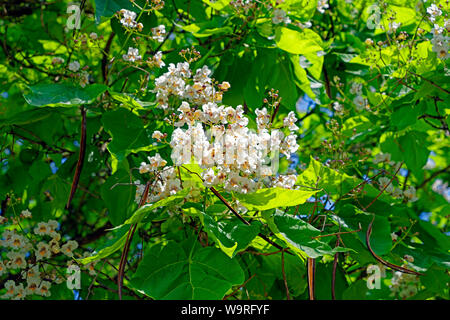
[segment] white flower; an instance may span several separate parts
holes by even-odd
[[[41,279],[33,279],[27,282],[26,292],[28,295],[32,295],[36,293],[39,288],[40,280]]]
[[[27,208],[26,210],[21,211],[21,217],[24,218],[31,218],[32,216],[31,210],[30,212]]]
[[[27,262],[25,258],[25,254],[23,253],[10,251],[10,252],[7,253],[7,256],[10,261],[8,263],[8,268],[15,269],[20,268],[18,269],[22,269],[26,268],[27,264]]]
[[[87,71],[83,71],[80,76],[79,82],[80,86],[84,88],[89,82],[89,73]]]
[[[427,12],[430,16],[430,21],[434,22],[436,17],[441,15],[442,13],[442,11],[434,4],[431,5],[431,6],[427,8]]]
[[[35,251],[36,260],[38,261],[43,259],[50,258],[51,254],[51,252],[50,248],[48,244],[43,242],[39,242],[37,245],[37,249]]]
[[[398,237],[398,235],[397,234],[393,232],[393,233],[390,234],[391,236],[392,241],[397,241]]]
[[[394,190],[392,192],[392,196],[395,198],[399,198],[403,196],[403,191],[399,188],[394,188]]]
[[[155,130],[152,135],[152,138],[155,139],[160,142],[164,137],[165,135],[159,131],[157,130]]]
[[[11,247],[13,249],[19,249],[25,246],[26,243],[26,239],[22,236],[18,234],[13,234],[9,240],[8,243],[10,248]]]
[[[217,179],[213,169],[211,168],[210,168],[200,174],[202,177],[204,181],[204,185],[207,187],[209,187],[213,186],[217,184]]]
[[[159,51],[152,57],[151,62],[153,64],[159,68],[161,68],[165,66],[165,64],[163,60],[162,59],[162,53],[163,52]]]
[[[136,23],[135,18],[136,18],[136,14],[135,12],[124,9],[121,9],[120,12],[123,16],[123,17],[120,21],[123,26],[132,28],[136,27]]]
[[[438,24],[434,24],[434,28],[429,31],[434,35],[432,36],[437,36],[442,34],[444,30],[444,28],[439,26]]]
[[[414,202],[418,200],[418,198],[416,196],[416,191],[415,187],[412,186],[403,192],[403,196],[410,202]]]
[[[256,121],[259,130],[260,129],[264,129],[269,124],[270,120],[270,116],[268,113],[267,109],[265,107],[260,110],[261,109],[256,109],[255,112],[257,116]]]
[[[344,109],[342,105],[342,104],[338,103],[340,102],[337,102],[337,101],[333,103],[333,109],[335,110],[336,114],[341,115],[344,113]]]
[[[80,68],[80,63],[77,61],[72,61],[74,62],[70,62],[68,66],[69,70],[71,70],[73,72],[77,72]]]
[[[6,293],[1,297],[5,299],[11,298],[15,295],[16,291],[16,285],[14,281],[12,280],[7,280],[4,285],[5,290],[6,288]]]
[[[98,37],[97,33],[93,32],[91,32],[89,36],[92,40],[96,40]]]
[[[134,62],[137,60],[141,60],[142,58],[139,54],[139,50],[135,48],[129,47],[128,49],[128,53],[123,55],[123,58],[125,61]]]
[[[67,256],[69,257],[73,257],[73,251],[78,247],[78,243],[76,241],[72,240],[70,240],[61,247],[61,252]]]
[[[48,297],[51,295],[50,291],[49,291],[51,287],[51,283],[47,281],[42,281],[39,287],[35,292],[37,294],[43,296]]]
[[[291,112],[289,112],[288,116],[284,119],[283,124],[284,126],[289,128],[290,131],[294,131],[300,129],[296,126],[295,122],[298,120],[295,116],[295,114],[292,110]]]
[[[380,190],[384,190],[388,193],[391,193],[393,190],[393,186],[391,182],[391,179],[387,177],[382,177],[378,179],[379,185]]]
[[[159,42],[163,42],[166,34],[165,26],[164,25],[160,25],[151,29],[153,37],[152,35],[152,37],[153,39]]]
[[[283,23],[287,24],[291,22],[291,20],[286,16],[286,12],[283,10],[278,8],[273,11],[273,15],[272,22],[275,24],[279,24],[283,22]]]
[[[352,82],[352,84],[350,90],[349,90],[351,94],[360,95],[362,94],[362,83],[356,82]]]
[[[396,31],[401,25],[401,23],[393,22],[389,22],[388,28],[389,32],[389,33],[396,32]]]
[[[373,163],[376,164],[383,162],[390,162],[391,160],[391,155],[389,153],[385,153],[381,152],[377,154],[376,153]]]
[[[325,13],[325,10],[329,8],[328,0],[319,0],[317,4],[317,9],[321,14]]]
[[[37,264],[35,265],[22,273],[22,278],[27,280],[27,282],[34,281],[40,281],[41,277],[40,276],[39,266]]]
[[[432,50],[434,53],[435,51],[439,59],[447,59],[449,55],[448,51],[449,51],[448,41],[448,37],[446,37],[442,35],[436,35],[431,41],[432,45],[433,44]]]
[[[354,98],[353,103],[356,105],[356,109],[359,111],[364,110],[362,109],[367,108],[367,100],[361,96],[358,96]]]
[[[39,222],[37,227],[34,228],[34,233],[38,235],[47,235],[51,232],[51,228],[46,224],[48,223],[43,222]]]

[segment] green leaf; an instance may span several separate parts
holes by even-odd
[[[307,202],[305,201],[319,191],[315,190],[314,191],[308,190],[296,190],[280,188],[264,188],[252,193],[246,194],[234,193],[235,197],[249,210],[254,211],[258,210],[260,211],[283,207],[295,206]]]
[[[101,22],[101,17],[109,17],[113,16],[116,12],[121,10],[122,9],[126,9],[130,10],[134,9],[130,1],[126,0],[95,0],[95,20],[97,24]]]
[[[365,300],[366,298],[366,292],[368,291],[367,282],[367,281],[362,279],[352,283],[347,289],[346,288],[342,294],[342,298],[345,300]]]
[[[88,104],[94,102],[96,98],[107,90],[107,86],[100,84],[89,85],[83,88],[66,83],[58,83],[54,84],[40,84],[29,87],[31,92],[23,95],[27,103],[34,106],[72,106]]]
[[[155,209],[159,207],[163,207],[171,205],[177,203],[181,202],[186,196],[190,192],[187,188],[178,192],[174,195],[162,199],[154,203],[145,205],[136,210],[131,217],[124,222],[124,224],[131,224],[138,223],[146,217]]]
[[[344,194],[353,188],[358,183],[356,179],[344,173],[340,173],[330,168],[326,167],[316,160],[311,156],[310,158],[310,162],[307,169],[298,177],[299,184],[308,186],[313,187],[321,188],[325,190],[328,194]]]
[[[404,135],[399,138],[399,142],[401,147],[404,152],[403,156],[405,163],[410,170],[417,176],[422,172],[422,169],[425,165],[427,161],[429,153],[427,146],[426,140],[428,136],[426,133],[416,131],[412,131]]]
[[[234,285],[241,284],[244,280],[244,274],[238,262],[229,258],[218,249],[211,247],[201,247],[196,241],[187,253],[179,244],[169,241],[166,245],[156,244],[150,247],[146,252],[134,276],[131,280],[132,285],[154,299],[161,300],[205,300],[222,299],[227,291]]]
[[[263,214],[263,216],[268,223],[270,229],[278,238],[282,240],[295,252],[303,259],[307,256],[311,258],[317,258],[326,255],[333,255],[337,252],[346,252],[352,250],[347,248],[339,247],[332,249],[327,243],[312,238],[321,234],[320,230],[317,229],[308,223],[300,219],[290,215],[278,213],[275,213],[272,217],[268,214]]]
[[[341,225],[349,231],[359,230],[359,225],[361,225],[361,230],[357,233],[360,240],[367,249],[366,242],[366,234],[368,226],[373,218],[373,214],[367,213],[351,205],[346,205],[339,210],[339,218]],[[372,231],[370,239],[370,243],[373,250],[377,255],[384,255],[390,252],[392,245],[392,241],[390,228],[390,224],[387,218],[376,214],[372,227]]]
[[[146,109],[143,107],[151,105],[147,102],[137,101],[132,95],[124,94],[126,93],[109,92],[112,98],[122,103],[123,105],[124,106],[130,110],[139,110]]]
[[[260,222],[253,223],[250,225],[246,225],[236,218],[228,219],[224,219],[220,221],[215,221],[215,219],[207,214],[202,215],[203,224],[206,230],[218,243],[221,250],[231,258],[232,258],[239,252],[246,249],[253,239],[258,235],[260,228]]]
[[[113,175],[108,178],[101,188],[101,196],[108,210],[108,218],[114,226],[120,225],[129,215],[132,208],[131,206],[134,201],[136,193],[136,186],[132,184],[130,174],[123,169],[118,169]]]
[[[163,148],[165,145],[152,145],[151,135],[145,127],[141,119],[136,115],[130,111],[125,109],[117,109],[119,110],[110,111],[103,114],[102,121],[106,131],[112,136],[112,140],[107,147],[111,154],[112,154],[116,157],[118,161],[122,161],[128,154],[143,151],[151,151]]]
[[[323,50],[322,46],[322,41],[319,35],[313,31],[309,29],[305,29],[301,32],[284,27],[281,27],[276,30],[276,35],[275,39],[277,46],[281,49],[290,53],[295,54],[305,55],[309,53],[317,53],[317,51]]]
[[[77,263],[78,262],[82,264],[87,264],[91,262],[99,260],[107,257],[123,247],[126,241],[128,230],[129,232],[129,226],[123,224],[121,227],[115,228],[113,232],[115,233],[113,238],[109,240],[103,245],[95,250],[92,255],[81,259],[77,259]]]

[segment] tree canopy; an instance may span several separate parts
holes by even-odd
[[[450,23],[448,1],[270,0],[97,0],[93,1],[31,0],[0,3],[0,154],[0,299],[214,299],[218,300],[449,299],[450,130],[449,44]]]

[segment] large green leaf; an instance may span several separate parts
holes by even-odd
[[[260,210],[260,211],[272,209],[299,205],[304,203],[313,195],[319,191],[315,190],[314,191],[308,190],[297,190],[280,188],[266,188],[260,189],[255,192],[247,194],[242,194],[236,193],[235,196],[240,202],[243,205],[248,209],[252,211]]]
[[[326,243],[313,238],[321,234],[321,231],[317,229],[308,223],[298,218],[291,215],[279,213],[278,212],[273,215],[267,214],[263,215],[272,231],[278,238],[282,240],[295,252],[302,258],[305,258],[305,255],[311,258],[317,258],[326,255],[332,255],[338,252],[346,252],[352,250],[342,247],[332,248]]]
[[[311,156],[310,161],[308,167],[298,178],[298,182],[302,185],[324,189],[327,193],[331,195],[336,194],[344,194],[353,188],[358,183],[356,179],[344,173],[340,173],[330,168],[326,167],[316,160]]]
[[[92,255],[81,259],[77,259],[77,262],[85,264],[105,258],[109,256],[115,252],[123,247],[126,241],[128,230],[129,232],[129,226],[123,225],[113,230],[114,234],[112,239],[108,240],[105,244],[96,249]]]
[[[95,17],[96,23],[100,23],[101,19],[101,17],[109,17],[113,16],[116,12],[121,10],[122,9],[126,9],[131,10],[133,7],[130,1],[126,0],[95,0]]]
[[[368,226],[373,218],[373,214],[367,213],[351,205],[346,205],[339,210],[339,219],[342,224],[342,226],[348,230],[358,230],[360,225],[362,230],[357,233],[361,242],[366,246],[366,234]],[[371,247],[377,255],[383,255],[390,252],[392,244],[390,224],[387,218],[376,214],[372,227],[372,231],[370,239]]]
[[[172,204],[181,202],[186,196],[190,192],[187,188],[178,192],[174,195],[162,199],[154,203],[145,205],[136,210],[130,218],[126,220],[124,224],[129,224],[138,223],[142,221],[146,217],[155,209],[159,207],[164,207]]]
[[[428,136],[426,133],[418,131],[411,131],[399,136],[389,133],[383,134],[380,138],[380,145],[383,152],[390,153],[393,161],[403,161],[413,174],[420,178],[422,171],[422,167],[426,164],[430,151],[428,149],[429,144],[427,141]]]
[[[112,136],[112,140],[108,145],[108,150],[121,162],[128,154],[143,151],[157,150],[164,147],[164,145],[153,145],[152,142],[151,135],[145,127],[141,119],[137,115],[130,111],[125,109],[119,109],[107,112],[102,115],[102,122],[106,131]]]
[[[231,259],[218,249],[211,247],[202,247],[196,241],[187,252],[177,243],[170,241],[166,245],[156,244],[150,247],[145,253],[144,257],[131,281],[132,285],[154,299],[163,300],[203,300],[222,299],[226,292],[234,285],[241,284],[244,280],[244,274],[238,262]]]
[[[136,186],[132,184],[132,178],[128,172],[123,169],[120,169],[107,179],[107,181],[101,186],[101,195],[108,210],[108,215],[109,219],[114,226],[120,225],[129,216],[136,193]]]
[[[260,223],[258,222],[248,225],[244,224],[236,218],[225,219],[217,221],[212,217],[207,214],[202,215],[203,220],[203,224],[206,230],[218,243],[223,252],[232,258],[239,252],[245,249],[258,234],[260,229]]]
[[[89,104],[95,101],[96,98],[107,90],[107,86],[100,84],[89,85],[84,88],[66,83],[58,83],[54,84],[40,84],[29,87],[30,92],[25,94],[24,97],[27,103],[34,106],[71,106]]]

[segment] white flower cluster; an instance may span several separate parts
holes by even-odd
[[[395,297],[396,296],[403,300],[413,296],[418,292],[419,282],[419,277],[415,275],[399,272],[401,271],[396,271],[393,276],[391,280],[391,284],[389,287],[391,291],[391,296]]]
[[[266,108],[255,109],[258,132],[254,132],[247,127],[249,120],[244,114],[244,108],[240,105],[235,108],[216,104],[222,97],[222,92],[230,87],[228,82],[220,83],[217,91],[210,76],[211,72],[206,66],[197,70],[193,77],[188,62],[176,64],[170,64],[167,72],[155,80],[156,85],[154,91],[162,108],[167,109],[170,96],[176,96],[181,102],[173,119],[173,124],[176,128],[173,132],[169,143],[172,149],[171,158],[175,167],[196,162],[203,170],[201,176],[204,186],[209,187],[222,185],[226,190],[247,193],[261,188],[274,186],[293,189],[298,178],[294,175],[275,176],[280,152],[288,158],[298,150],[297,136],[292,132],[299,129],[295,123],[297,119],[292,111],[283,121],[284,132],[290,132],[286,136],[281,130],[271,128],[271,117]],[[167,162],[157,153],[141,164],[139,170],[141,174],[151,173],[155,180],[152,186],[148,201],[153,202],[170,195],[186,187],[189,181],[182,181],[174,166],[166,166]],[[159,131],[155,131],[151,136],[160,143],[166,136]],[[138,202],[145,188],[138,180],[136,198]],[[271,165],[266,165],[271,154]]]
[[[142,23],[138,23],[135,21],[136,17],[137,16],[135,12],[129,10],[123,9],[122,9],[118,12],[120,13],[122,18],[121,17],[120,23],[124,26],[130,28],[136,28],[140,31],[142,31],[143,27],[143,25]]]
[[[58,222],[54,220],[50,220],[46,222],[39,222],[34,226],[33,231],[24,235],[20,233],[21,227],[14,229],[9,229],[4,230],[0,238],[0,246],[6,250],[6,259],[0,261],[0,276],[10,273],[18,274],[24,282],[10,280],[5,282],[6,293],[0,298],[7,299],[23,299],[27,296],[35,294],[45,297],[49,297],[52,282],[59,284],[65,280],[60,274],[66,270],[58,273],[50,259],[54,256],[61,254],[69,258],[74,257],[74,250],[78,248],[78,244],[75,240],[70,240],[61,245],[61,235],[58,231]],[[20,215],[21,220],[31,218],[31,213],[28,209],[22,211]],[[95,272],[93,263],[85,266],[91,275]],[[11,219],[14,224],[21,223],[17,220]],[[43,268],[44,264],[50,266],[50,268]]]
[[[247,14],[249,9],[254,5],[254,1],[252,0],[233,0],[230,2],[230,6],[231,5],[238,10],[242,10]]]
[[[379,189],[381,190],[385,189],[385,193],[386,192],[395,198],[402,198],[402,197],[410,202],[414,202],[418,200],[416,196],[416,191],[415,187],[411,186],[403,192],[399,187],[394,187],[392,183],[390,178],[386,177],[382,177],[378,179]],[[373,162],[374,164],[385,163],[397,169],[400,164],[395,162],[391,160],[391,153],[386,153],[381,152],[376,154]]]
[[[450,20],[448,19],[444,20],[442,27],[439,23],[436,23],[438,17],[443,16],[442,11],[440,5],[433,4],[427,8],[427,13],[429,16],[429,20],[433,23],[433,27],[431,31],[432,35],[431,43],[433,44],[432,51],[437,53],[438,58],[445,60],[445,59],[449,58],[449,47],[448,43],[449,37],[444,34],[450,31]]]
[[[391,179],[387,177],[382,177],[378,179],[378,182],[380,190],[384,190],[389,194],[390,194],[395,198],[403,198],[410,202],[414,202],[418,200],[416,196],[416,191],[415,187],[411,186],[403,192],[399,187],[394,187],[392,183],[391,184]]]
[[[352,82],[351,88],[350,88],[349,92],[354,95],[356,95],[356,97],[352,100],[356,107],[356,110],[360,111],[364,109],[370,110],[369,109],[369,107],[367,99],[361,94],[363,94],[362,89],[362,83],[358,82]]]
[[[273,22],[274,24],[278,24],[282,23],[287,24],[291,23],[291,21],[289,17],[287,15],[285,11],[279,8],[278,8],[273,11],[272,23]]]
[[[444,35],[443,36],[443,32],[444,28],[441,28],[437,25],[436,24],[433,30],[432,29],[433,35],[431,42],[433,46],[431,51],[436,52],[438,58],[444,60],[448,58],[449,56],[449,37]]]
[[[448,182],[445,182],[441,179],[436,179],[433,184],[432,186],[432,190],[437,193],[442,195],[445,199],[446,201],[450,203],[450,189],[448,186]]]
[[[223,91],[225,91],[227,87],[227,83],[222,83],[219,87],[218,91],[214,86],[213,80],[209,76],[211,73],[207,66],[197,70],[193,77],[189,68],[189,63],[185,62],[175,65],[171,63],[168,68],[168,71],[156,79],[154,92],[156,92],[156,97],[160,108],[166,109],[168,106],[168,101],[170,96],[174,96],[180,99],[194,104],[201,105],[211,102],[221,102]],[[221,85],[223,89],[219,89]]]
[[[437,19],[435,18],[442,15],[442,12],[440,8],[435,4],[431,4],[431,6],[427,8],[427,13],[428,13],[430,17],[429,18],[431,22],[433,22]]]
[[[134,62],[142,59],[141,55],[139,55],[139,53],[138,49],[130,47],[129,46],[127,54],[125,54],[124,53],[123,58],[125,61]]]

